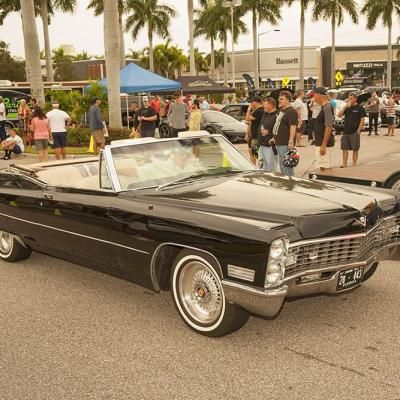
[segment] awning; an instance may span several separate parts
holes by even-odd
[[[182,90],[184,94],[194,94],[221,93],[219,94],[228,93],[234,93],[236,89],[229,88],[219,84],[207,76],[183,76],[178,79],[182,86]]]

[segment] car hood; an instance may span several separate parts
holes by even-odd
[[[398,210],[397,198],[389,191],[370,191],[364,188],[360,191],[305,179],[290,178],[277,174],[273,174],[256,171],[233,176],[222,176],[173,187],[147,195],[135,196],[137,200],[151,201],[155,211],[157,203],[169,215],[175,215],[176,219],[196,225],[201,225],[210,229],[214,228],[239,235],[248,234],[254,237],[255,231],[282,230],[293,240],[339,235],[364,231],[369,228],[380,218]],[[363,226],[362,216],[367,216],[367,225]],[[170,207],[180,210],[174,214]]]

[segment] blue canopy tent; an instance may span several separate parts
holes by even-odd
[[[181,87],[181,83],[165,78],[159,75],[146,70],[133,63],[130,63],[120,71],[120,89],[121,93],[127,93],[129,94],[145,92],[161,92],[179,90]],[[107,77],[99,81],[100,85],[107,87]]]

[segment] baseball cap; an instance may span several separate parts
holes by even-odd
[[[325,95],[327,95],[327,90],[323,87],[318,87],[314,89],[314,94]]]
[[[143,96],[142,99],[144,101],[149,101],[148,96]]]
[[[92,100],[93,102],[94,104],[97,100],[101,100],[100,97],[96,96],[95,97],[94,96]]]

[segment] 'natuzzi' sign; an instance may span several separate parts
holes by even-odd
[[[298,62],[299,62],[297,57],[289,58],[285,58],[285,59],[278,57],[276,59],[276,64],[280,65],[289,64],[298,64]]]

